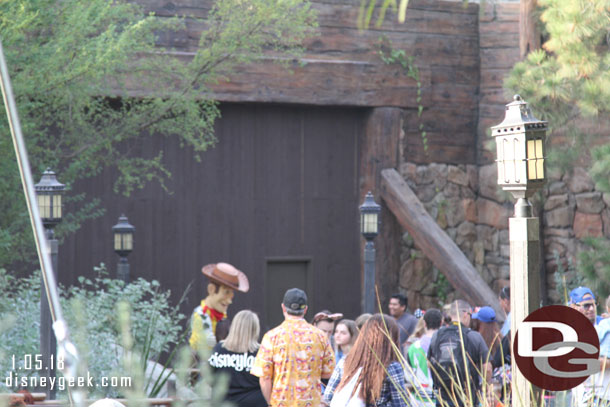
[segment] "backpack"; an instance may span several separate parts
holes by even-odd
[[[471,343],[468,337],[469,328],[462,327],[460,336],[460,328],[456,325],[452,325],[441,329],[437,332],[435,341],[432,342],[429,352],[429,356],[434,384],[434,388],[441,391],[441,393],[452,393],[452,389],[456,386],[463,389],[466,394],[467,375],[473,390],[477,387],[478,376],[471,360],[468,354],[470,349],[472,349]],[[466,351],[466,355],[463,354],[463,349]],[[461,338],[463,338],[463,348]]]

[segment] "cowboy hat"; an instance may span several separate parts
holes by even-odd
[[[202,268],[202,273],[214,282],[218,283],[242,292],[247,292],[249,289],[249,281],[245,274],[230,264],[221,262],[214,264],[208,264]]]

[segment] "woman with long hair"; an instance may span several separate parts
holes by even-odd
[[[342,359],[347,356],[356,341],[358,334],[358,329],[356,324],[353,320],[343,319],[336,324],[334,336],[335,348],[335,358],[337,363]]]
[[[356,318],[355,322],[357,326],[359,331],[363,328],[364,324],[372,317],[372,314],[368,313],[364,313],[362,314]]]
[[[423,337],[426,332],[426,327],[423,318],[419,318],[414,330],[412,334],[408,338],[403,345],[402,351],[405,358],[407,357],[408,351],[411,345]]]
[[[217,371],[223,371],[230,374],[230,383],[226,398],[240,407],[266,407],[267,403],[262,394],[258,378],[250,374],[259,346],[260,326],[258,316],[253,312],[246,309],[237,313],[232,322],[226,339],[216,344],[209,359],[209,364]]]
[[[375,314],[364,325],[353,347],[347,357],[340,361],[329,382],[323,397],[323,403],[330,405],[334,395],[338,397],[343,389],[348,389],[351,385],[355,389],[348,399],[356,397],[360,399],[364,405],[380,407],[384,406],[407,407],[407,395],[405,389],[404,371],[398,360],[400,352],[398,345],[398,328],[394,318],[387,315]]]

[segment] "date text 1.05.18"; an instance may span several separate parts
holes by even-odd
[[[48,361],[49,363],[45,366],[43,363],[43,356],[40,354],[25,354],[20,357],[13,355],[11,359],[12,363],[12,370],[24,370],[28,371],[33,370],[39,371],[44,370],[52,370],[55,368],[62,370],[63,368],[64,362],[63,358],[57,358],[51,354]]]

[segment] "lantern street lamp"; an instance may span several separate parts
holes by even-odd
[[[119,255],[120,259],[117,268],[117,278],[122,280],[126,283],[129,283],[130,277],[130,273],[129,264],[126,257],[133,251],[133,235],[135,231],[135,227],[128,222],[128,218],[124,214],[119,217],[118,223],[112,227],[114,238],[114,251]]]
[[[57,181],[55,173],[48,168],[43,174],[39,183],[34,186],[37,197],[37,203],[42,222],[47,232],[47,237],[49,240],[54,239],[54,235],[53,228],[62,221],[62,196],[65,190],[65,185]]]
[[[536,119],[532,114],[527,103],[518,95],[514,95],[514,101],[506,106],[505,120],[497,126],[492,127],[492,135],[495,139],[497,148],[498,182],[503,190],[511,192],[516,199],[514,217],[509,219],[511,302],[511,334],[514,336],[518,326],[529,314],[540,307],[540,274],[539,219],[534,216],[529,198],[545,184],[545,147],[547,122]],[[514,363],[512,369],[512,400],[519,400],[522,407],[531,407],[539,399],[536,391],[518,369]]]
[[[55,173],[48,168],[43,174],[39,183],[34,186],[36,194],[38,208],[45,230],[50,252],[53,272],[57,278],[58,260],[58,242],[54,237],[54,227],[62,221],[62,196],[65,190],[65,185],[57,181]],[[42,357],[43,367],[39,373],[46,376],[48,382],[55,377],[55,364],[57,345],[56,338],[52,328],[52,318],[47,293],[45,289],[44,281],[41,281],[41,297],[40,350]],[[56,393],[54,388],[45,387],[40,390],[46,392],[48,399],[54,399]]]
[[[361,233],[366,240],[364,252],[364,262],[363,313],[375,313],[375,249],[373,240],[379,234],[380,217],[381,207],[375,201],[370,190],[365,197],[364,203],[360,207],[360,225]]]
[[[547,126],[547,122],[536,119],[532,114],[527,104],[519,95],[514,95],[514,101],[506,106],[506,113],[504,121],[496,126],[492,127],[492,135],[496,140],[498,171],[498,183],[504,190],[512,193],[514,197],[518,199],[517,206],[520,210],[515,213],[520,217],[531,216],[531,206],[527,200],[545,184],[545,165],[544,154]],[[523,206],[529,206],[529,212],[523,212]]]

